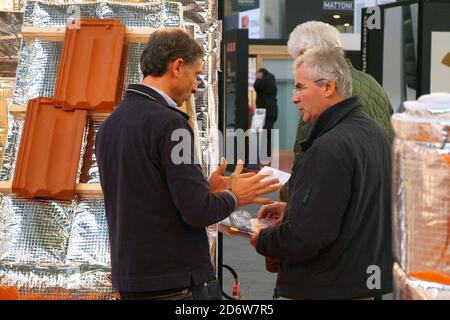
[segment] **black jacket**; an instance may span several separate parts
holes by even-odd
[[[308,139],[303,142],[301,147],[303,151],[296,159],[289,187],[291,191],[288,200],[283,222],[277,227],[261,231],[257,245],[257,251],[262,255],[280,259],[281,265],[277,281],[277,292],[282,296],[298,299],[346,299],[371,296],[392,291],[391,202],[391,162],[390,141],[385,131],[363,111],[356,97],[352,97],[339,103],[323,112],[318,119]],[[380,290],[370,290],[366,284],[378,286],[373,272],[379,266]]]
[[[200,166],[195,164],[174,164],[171,158],[171,153],[180,141],[171,141],[172,132],[177,129],[185,129],[191,139],[189,160],[194,161],[194,147],[192,131],[187,122],[188,116],[182,112],[170,107],[161,96],[149,87],[141,85],[130,85],[121,104],[101,125],[96,138],[96,154],[105,201],[105,207],[109,230],[113,286],[120,291],[133,292],[156,291],[197,285],[214,278],[207,235],[205,227],[226,218],[235,208],[236,204],[230,193],[210,193],[208,183],[204,177]]]
[[[256,79],[254,83],[254,88],[256,92],[256,107],[266,109],[266,118],[271,118],[274,122],[277,118],[278,113],[277,100],[277,88],[273,74],[269,73],[261,79]]]

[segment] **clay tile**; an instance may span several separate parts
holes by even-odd
[[[66,29],[60,65],[56,82],[54,99],[55,103],[62,106],[64,110],[83,109],[102,111],[112,111],[120,101],[122,96],[124,74],[126,63],[122,62],[125,55],[124,46],[125,27],[120,20],[108,19],[80,19],[80,29]]]
[[[87,114],[87,110],[64,111],[53,103],[51,99],[42,97],[29,100],[21,141],[17,158],[12,188],[12,192],[27,198],[43,197],[64,200],[74,199],[74,191],[81,147]]]

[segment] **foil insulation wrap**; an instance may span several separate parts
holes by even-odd
[[[105,118],[99,117],[90,117],[87,119],[87,123],[85,131],[85,137],[83,143],[82,152],[80,158],[80,173],[78,183],[100,183],[100,178],[97,164],[95,156],[95,138],[99,128]]]
[[[77,201],[53,201],[25,200],[6,195],[1,195],[0,202],[1,213],[0,218],[0,286],[3,291],[7,288],[16,288],[12,293],[18,296],[10,298],[25,299],[114,299],[116,295],[112,288],[110,278],[110,260],[107,224],[102,200],[84,199]]]
[[[4,79],[0,78],[0,163],[1,163],[5,149],[7,137],[8,129],[8,111],[12,96],[13,92],[14,82],[10,79]]]
[[[54,94],[54,87],[58,70],[62,48],[62,42],[53,42],[36,39],[29,41],[23,41],[21,47],[19,64],[17,70],[17,78],[13,101],[13,104],[20,105],[26,105],[30,99],[37,97],[52,97]]]
[[[393,228],[394,260],[398,263],[397,267],[405,273],[405,281],[396,279],[396,283],[405,286],[421,288],[429,293],[427,287],[423,289],[427,282],[422,279],[412,280],[411,275],[418,274],[424,275],[434,273],[450,277],[450,145],[449,141],[450,121],[450,94],[448,94],[448,103],[438,103],[427,101],[427,95],[414,102],[405,102],[405,113],[393,115],[392,122],[396,136],[393,146]]]
[[[205,51],[204,70],[203,74],[199,78],[199,84],[194,103],[199,133],[199,145],[201,157],[201,163],[207,178],[218,165],[220,151],[219,146],[218,117],[218,73],[220,65],[221,24],[216,21],[210,23],[203,33],[201,28],[197,25],[194,29],[194,33],[196,38],[202,45]]]
[[[10,296],[19,299],[111,299],[117,297],[111,288],[109,247],[103,200],[85,199],[69,202],[21,200],[7,195],[1,195],[0,203],[0,290],[10,289]],[[92,18],[119,18],[128,27],[165,28],[185,26],[205,48],[204,71],[200,78],[199,89],[191,104],[196,144],[205,176],[209,175],[218,166],[219,152],[218,117],[218,80],[217,73],[220,68],[221,23],[217,20],[217,0],[197,1],[191,0],[171,1],[136,1],[124,3],[117,1],[28,1],[25,8],[24,25],[30,27],[65,26],[73,11],[68,8],[74,3],[80,9],[81,17]],[[36,39],[22,41],[16,82],[12,104],[25,105],[29,99],[40,96],[49,97],[54,96],[54,88],[63,43]],[[88,117],[83,141],[77,178],[79,183],[99,183],[99,175],[94,152],[95,136],[103,118]],[[8,133],[0,175],[2,182],[12,180],[24,122],[24,113],[8,114]],[[131,43],[128,47],[128,55],[125,84],[138,83],[142,78],[139,63],[141,53],[144,47],[144,43]],[[217,235],[217,225],[207,227],[213,265],[216,261]]]
[[[48,1],[28,1],[26,6],[23,25],[27,27],[64,27],[73,12],[69,7],[74,4],[80,11],[80,18],[118,18],[128,27],[162,28],[179,27],[183,25],[183,16],[181,4],[174,2],[129,3],[125,4],[105,1],[91,2],[69,2],[55,3]],[[20,59],[17,71],[17,80],[13,103],[19,105],[27,104],[28,100],[39,96],[46,97],[53,96],[56,77],[58,71],[62,47],[62,42],[42,40],[38,38],[21,43]],[[126,74],[125,85],[132,83],[138,83],[142,78],[139,65],[139,59],[144,45],[139,43],[131,43],[128,48],[128,60]]]
[[[16,159],[20,144],[24,122],[25,113],[10,113],[8,116],[8,132],[6,138],[6,143],[2,163],[0,174],[0,181],[9,181],[13,179]]]
[[[103,1],[80,2],[74,1],[72,2],[68,1],[60,3],[56,1],[27,1],[23,25],[25,26],[44,27],[62,27],[66,26],[67,22],[79,13],[79,18],[120,19],[125,26],[130,27],[140,27],[159,28],[180,27],[182,24],[182,8],[179,3],[166,1],[155,1],[143,3],[120,3],[101,0]]]
[[[218,82],[217,74],[220,64],[221,23],[215,19],[217,15],[217,7],[215,1],[193,1],[186,0],[170,2],[157,1],[137,3],[122,3],[114,1],[82,2],[78,1],[61,1],[57,3],[48,1],[28,1],[25,9],[24,26],[42,27],[59,26],[65,26],[70,16],[68,8],[73,4],[80,8],[80,14],[82,18],[119,18],[127,27],[140,27],[161,28],[185,26],[202,45],[205,51],[205,63],[204,72],[200,77],[199,90],[195,96],[194,105],[198,127],[197,145],[200,150],[202,167],[206,178],[217,167],[219,158],[218,110]],[[21,105],[27,104],[28,100],[39,96],[50,97],[54,95],[54,85],[58,69],[62,47],[62,43],[35,39],[22,43],[19,65],[17,71],[17,81],[12,104]],[[139,82],[142,78],[138,60],[145,45],[141,43],[131,43],[128,48],[128,60],[126,72],[125,87],[129,84]]]

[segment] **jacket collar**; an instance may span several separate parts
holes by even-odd
[[[126,95],[139,95],[143,96],[168,108],[173,111],[180,113],[183,117],[189,120],[190,116],[184,112],[176,108],[171,107],[164,98],[158,92],[147,86],[139,84],[130,84],[126,90]]]
[[[308,138],[301,142],[301,150],[305,151],[313,144],[314,140],[333,128],[340,122],[356,109],[360,108],[360,103],[357,97],[353,96],[338,103],[325,110],[319,117],[316,123],[313,127]]]

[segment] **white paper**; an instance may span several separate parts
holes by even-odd
[[[266,112],[266,109],[260,108],[256,108],[254,114],[252,118],[251,127],[251,129],[258,131],[263,129],[264,128]]]
[[[265,166],[260,170],[258,174],[266,174],[272,171],[272,174],[263,180],[263,181],[267,179],[271,179],[275,178],[278,179],[280,184],[284,185],[289,179],[291,175],[290,174],[274,168],[267,166]]]

